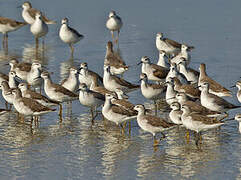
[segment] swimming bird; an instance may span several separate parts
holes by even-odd
[[[106,27],[110,30],[112,37],[113,41],[116,41],[114,42],[118,43],[119,36],[120,30],[123,24],[121,18],[117,15],[115,11],[111,11],[109,14],[109,15],[108,19],[106,23]],[[117,31],[117,36],[116,40],[114,40],[114,35],[114,31]]]
[[[141,62],[137,63],[139,64],[137,65],[142,64],[142,68],[141,69],[142,73],[145,73],[147,75],[148,79],[148,80],[159,81],[164,81],[169,71],[168,69],[161,66],[159,66],[150,62],[150,60],[147,56],[143,56],[141,59]]]
[[[175,125],[174,123],[170,123],[159,117],[150,115],[146,115],[145,113],[145,109],[144,105],[139,104],[134,107],[134,108],[137,112],[138,110],[137,121],[138,125],[145,131],[150,132],[153,136],[154,141],[153,146],[157,146],[159,143],[160,142],[156,140],[156,133],[162,133],[163,137],[165,137],[165,134],[162,132],[164,131],[174,127]]]
[[[8,47],[8,32],[16,31],[18,29],[22,27],[28,23],[22,22],[21,22],[8,18],[4,17],[0,17],[0,31],[3,35],[2,45],[4,49],[7,49]]]
[[[22,11],[22,16],[26,23],[27,22],[29,24],[33,24],[35,22],[35,18],[37,13],[40,12],[39,10],[32,8],[32,6],[30,2],[29,1],[25,1],[22,5],[23,10]],[[56,24],[56,21],[50,20],[45,16],[43,14],[42,16],[43,21],[47,24]],[[40,13],[42,14],[44,13]]]
[[[73,43],[74,44],[78,42],[82,39],[84,38],[84,36],[80,34],[79,33],[79,32],[72,28],[68,25],[69,23],[69,22],[68,18],[64,18],[63,20],[62,18],[61,25],[62,23],[61,27],[59,31],[59,36],[61,40],[65,43],[67,43],[70,47],[71,51],[71,55],[73,55],[74,51]]]
[[[127,66],[125,62],[118,53],[115,53],[113,49],[113,45],[111,41],[108,41],[107,44],[106,49],[106,53],[104,62],[104,66],[110,66],[111,70],[110,68],[112,74],[118,74],[122,75],[125,71],[127,71],[129,67]]]
[[[209,92],[216,95],[220,97],[227,96],[232,96],[232,95],[231,91],[227,89],[214,80],[209,77],[206,72],[206,66],[203,62],[201,65],[200,63],[200,69],[199,67],[200,73],[199,79],[198,82],[199,87],[203,82],[208,82],[209,84]]]
[[[122,91],[126,93],[136,90],[141,86],[133,84],[123,79],[111,74],[110,70],[110,66],[106,66],[105,68],[104,66],[104,70],[103,83],[105,88],[110,91],[114,91],[118,88],[122,90]]]
[[[201,94],[200,98],[202,106],[203,106],[213,111],[224,112],[228,111],[228,110],[241,107],[241,106],[237,106],[230,103],[224,99],[214,94],[210,93],[209,88],[210,86],[208,82],[203,82],[200,84],[201,90]]]

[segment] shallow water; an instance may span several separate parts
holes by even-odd
[[[139,129],[135,121],[133,121],[131,134],[120,135],[118,128],[110,122],[102,121],[99,115],[92,127],[88,108],[82,106],[76,100],[71,106],[64,105],[64,120],[60,124],[57,112],[42,115],[40,124],[30,128],[27,120],[25,125],[17,121],[15,113],[10,113],[0,116],[0,179],[112,179],[241,179],[241,173],[241,147],[240,143],[241,137],[238,131],[237,122],[232,121],[223,126],[221,130],[208,132],[203,135],[203,142],[201,150],[197,149],[191,135],[191,142],[187,145],[184,128],[176,129],[166,133],[168,137],[163,140],[158,148],[152,148],[152,136]],[[233,85],[240,76],[241,39],[240,32],[241,1],[227,1],[221,0],[192,2],[187,0],[180,1],[176,0],[167,2],[150,0],[118,1],[78,1],[74,0],[60,1],[34,0],[32,4],[46,13],[49,17],[58,21],[58,25],[49,25],[49,32],[45,40],[45,49],[38,54],[43,63],[52,74],[53,81],[59,82],[68,75],[68,67],[73,65],[78,66],[80,62],[88,62],[90,69],[102,74],[106,43],[111,37],[105,26],[105,21],[109,11],[113,9],[120,14],[124,22],[120,37],[120,50],[127,64],[131,65],[131,69],[123,76],[130,81],[137,84],[140,69],[136,65],[142,55],[150,56],[153,62],[157,61],[158,55],[155,45],[155,36],[157,32],[162,32],[172,39],[193,45],[197,48],[191,53],[192,59],[191,66],[197,69],[201,61],[207,64],[208,74],[226,87]],[[29,30],[29,25],[9,34],[9,56],[22,57],[26,62],[35,59],[34,39]],[[74,61],[70,56],[70,51],[66,44],[62,43],[58,36],[59,23],[62,17],[68,17],[72,26],[86,37],[75,46]],[[24,1],[1,0],[0,15],[21,20],[21,9],[15,8]],[[139,90],[130,94],[130,101],[136,104],[140,103],[151,104],[143,98]],[[0,56],[1,63],[0,71],[7,73],[9,68],[5,65],[8,60],[7,56],[1,51]],[[239,104],[235,96],[227,99],[234,104]],[[240,110],[234,110],[229,113],[231,118]],[[4,107],[4,102],[1,96],[1,106]],[[166,117],[166,113],[159,115]]]

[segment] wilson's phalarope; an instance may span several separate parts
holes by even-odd
[[[28,1],[27,1],[23,3],[22,6],[23,9],[22,14],[23,19],[29,24],[33,24],[35,20],[36,14],[36,13],[40,12],[39,10],[32,8],[32,6],[30,2]],[[43,19],[46,24],[56,24],[56,21],[49,20],[47,17],[43,16],[42,17]]]
[[[239,125],[239,131],[241,134],[241,114],[236,114],[234,119],[238,121]]]
[[[18,84],[18,83],[15,78],[16,76],[16,75],[15,71],[10,71],[9,74],[9,79],[8,83],[10,88],[17,88]]]
[[[141,86],[132,84],[131,83],[126,81],[123,79],[111,74],[110,70],[110,66],[106,66],[105,68],[104,66],[104,70],[103,83],[105,88],[110,91],[116,91],[117,88],[121,89],[125,93],[133,91],[139,88]]]
[[[16,75],[23,80],[27,81],[27,74],[30,72],[32,64],[31,63],[23,62],[19,62],[15,59],[13,60],[12,60],[9,62],[10,68],[11,66],[10,71],[12,71],[16,72]]]
[[[79,81],[80,83],[84,83],[90,88],[92,81],[96,82],[98,86],[99,85],[103,85],[103,78],[98,74],[93,71],[92,71],[88,69],[88,65],[85,61],[84,63],[81,63],[80,66],[79,73],[80,71],[79,76]]]
[[[108,90],[104,87],[103,86],[99,86],[97,82],[93,80],[92,81],[89,89],[93,91],[97,92],[105,96],[106,93],[109,93],[110,94],[114,92]]]
[[[20,83],[18,86],[19,89],[21,90],[22,96],[23,97],[29,98],[34,100],[45,106],[51,107],[52,106],[56,106],[60,104],[56,101],[54,101],[42,95],[41,94],[31,90],[27,88],[27,84],[25,83]]]
[[[85,106],[90,107],[92,118],[92,122],[93,124],[95,117],[97,116],[97,112],[95,116],[94,114],[94,111],[96,111],[98,107],[105,103],[105,96],[101,94],[94,91],[88,89],[87,85],[83,83],[82,82],[79,86],[79,100],[81,104]]]
[[[160,66],[164,67],[168,69],[170,66],[166,61],[165,59],[166,55],[166,52],[162,50],[160,51],[159,52],[159,58],[157,64],[159,66]]]
[[[35,20],[33,24],[31,24],[30,30],[35,37],[36,45],[37,48],[38,46],[38,39],[41,37],[45,36],[48,32],[48,28],[47,24],[43,21],[42,16],[40,12],[37,12],[35,15]]]
[[[168,73],[166,77],[166,82],[169,81],[175,77],[179,79],[182,84],[187,84],[188,82],[185,76],[178,71],[177,69],[177,65],[175,63],[171,63],[171,65]]]
[[[117,44],[118,42],[118,41],[120,30],[123,24],[121,19],[118,15],[117,16],[115,11],[111,11],[109,14],[109,17],[106,23],[106,27],[111,31],[112,38],[114,42],[115,41],[116,41]],[[116,40],[115,40],[114,39],[114,31],[117,31],[117,36]]]
[[[165,80],[166,77],[169,71],[168,69],[161,66],[159,66],[150,62],[150,60],[147,56],[143,56],[141,59],[141,61],[138,65],[142,63],[142,73],[145,73],[147,76],[149,81],[150,80],[157,81],[161,81]]]
[[[237,81],[236,85],[232,86],[231,88],[232,88],[236,86],[238,89],[237,94],[236,95],[239,102],[241,103],[241,81]]]
[[[183,74],[186,78],[188,82],[189,81],[192,84],[198,83],[199,73],[200,72],[198,72],[193,69],[187,67],[186,63],[186,59],[183,57],[181,57],[180,60],[179,65],[178,63],[179,67],[179,72]]]
[[[9,108],[10,110],[13,103],[14,97],[12,93],[12,90],[14,90],[10,88],[8,82],[6,81],[2,81],[0,87],[2,91],[2,95],[6,102],[5,103],[7,110],[8,108],[8,104],[10,104],[10,108]]]
[[[112,74],[121,74],[121,75],[126,71],[127,71],[129,67],[128,67],[124,61],[120,56],[119,54],[115,53],[113,49],[113,45],[112,42],[109,41],[107,44],[106,49],[106,53],[104,62],[104,66],[109,66],[112,68],[110,69]]]
[[[181,52],[175,56],[169,61],[172,63],[176,63],[177,65],[181,62],[181,58],[185,58],[186,62],[186,66],[187,65],[190,63],[191,57],[189,53],[188,52],[188,46],[184,44],[181,46]],[[179,67],[178,68],[179,70]]]
[[[48,72],[43,72],[42,71],[41,76],[44,80],[44,86],[45,94],[52,100],[59,102],[60,108],[59,113],[61,120],[62,118],[62,107],[61,103],[76,100],[78,99],[78,95],[70,91],[62,86],[58,84],[53,83]]]
[[[208,82],[209,84],[209,92],[216,95],[221,97],[226,96],[232,96],[232,95],[231,91],[230,91],[222,86],[218,83],[209,77],[206,72],[206,66],[203,62],[201,65],[200,63],[200,69],[199,67],[200,73],[199,79],[198,82],[199,87],[203,82]]]
[[[9,18],[4,17],[0,17],[0,32],[3,33],[3,39],[2,44],[4,49],[7,49],[8,45],[8,32],[15,31],[23,26],[27,24],[28,23],[23,22],[19,22]]]
[[[199,141],[201,138],[201,132],[207,130],[216,128],[224,124],[225,123],[223,123],[219,121],[214,118],[208,117],[200,114],[194,113],[193,114],[189,107],[190,106],[186,106],[185,104],[183,105],[182,105],[181,109],[183,112],[181,117],[183,125],[188,129],[189,129],[196,132],[198,135],[195,140],[197,147],[199,142]]]
[[[40,77],[42,69],[42,65],[38,62],[33,62],[31,66],[31,68],[30,72],[27,73],[27,83],[32,86],[34,87],[39,86],[41,87],[42,82],[43,82],[41,78],[37,78]]]
[[[169,56],[173,56],[178,54],[181,50],[181,46],[183,45],[173,40],[166,38],[163,37],[163,33],[157,33],[156,38],[156,46],[159,51],[163,51],[162,50],[166,52]],[[187,46],[188,48],[188,50],[194,49],[194,47],[192,46]]]
[[[114,97],[115,99],[115,96],[107,93],[105,97],[105,101],[104,105],[102,109],[102,113],[104,117],[108,120],[113,122],[117,124],[115,125],[121,125],[122,129],[123,132],[124,130],[122,124],[124,122],[128,120],[136,118],[136,113],[133,113],[120,106],[116,105],[111,102]]]
[[[165,98],[167,103],[170,105],[175,102],[177,102],[177,99],[175,98],[177,93],[178,92],[174,90],[174,84],[173,80],[169,80],[171,81],[168,81],[165,83],[167,87],[166,94]]]
[[[12,91],[12,92],[14,96],[13,104],[16,110],[21,114],[27,116],[38,116],[46,113],[55,111],[55,109],[51,109],[48,107],[43,105],[32,99],[28,98],[22,97],[21,91],[17,88]]]
[[[157,146],[159,143],[160,142],[156,140],[156,133],[157,133],[161,132],[164,137],[165,137],[164,133],[162,132],[165,130],[167,130],[173,127],[176,124],[170,123],[161,118],[154,116],[150,115],[146,115],[145,113],[145,109],[144,105],[139,104],[134,107],[135,110],[138,111],[137,120],[138,125],[145,131],[149,132],[153,135],[154,141],[154,142],[153,146]]]
[[[72,56],[73,55],[74,49],[73,44],[77,43],[79,41],[84,38],[84,36],[80,34],[74,29],[70,27],[69,28],[68,22],[68,18],[64,18],[63,20],[62,18],[61,24],[62,24],[60,29],[59,32],[59,36],[61,40],[65,43],[66,43],[70,46],[71,52]]]
[[[191,97],[192,98],[197,98],[199,99],[201,94],[200,90],[193,85],[192,84],[188,85],[190,84],[181,84],[180,80],[177,78],[175,77],[173,78],[174,82],[174,90],[179,91],[177,92],[182,92]]]
[[[181,115],[182,117],[181,105],[177,102],[173,102],[170,106],[171,110],[172,109],[170,113],[169,112],[169,117],[171,121],[175,124],[180,125],[182,124]]]
[[[69,76],[60,83],[61,86],[62,84],[62,86],[70,91],[75,92],[77,88],[78,83],[77,74],[78,72],[76,68],[75,67],[71,67],[69,70]]]
[[[216,95],[209,92],[209,87],[210,87],[208,82],[203,82],[200,84],[201,88],[201,94],[200,98],[202,106],[203,106],[213,111],[224,112],[226,112],[228,110],[241,107],[241,106],[237,106],[230,103],[224,99]]]

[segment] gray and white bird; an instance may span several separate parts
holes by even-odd
[[[60,83],[60,85],[72,92],[75,92],[77,90],[78,80],[77,76],[78,72],[78,71],[75,67],[71,67],[69,70],[69,76]]]
[[[64,18],[63,20],[62,18],[61,25],[62,23],[61,27],[59,31],[59,36],[61,40],[65,43],[67,43],[70,47],[71,51],[71,55],[73,55],[74,51],[74,49],[73,45],[78,42],[82,39],[84,38],[84,36],[80,34],[79,33],[79,32],[72,28],[68,25],[69,21],[68,23],[68,18]]]
[[[112,36],[113,42],[114,40],[117,44],[118,42],[120,30],[123,24],[121,18],[117,15],[115,11],[111,11],[109,14],[109,16],[106,23],[106,27],[110,30]],[[118,38],[114,39],[114,32],[117,31],[117,37]]]
[[[169,117],[171,121],[175,124],[180,125],[182,125],[181,115],[182,117],[181,105],[177,102],[173,102],[170,106],[171,110],[172,109],[169,114]]]

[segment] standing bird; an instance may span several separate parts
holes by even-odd
[[[236,85],[230,87],[232,88],[236,86],[238,89],[238,90],[236,95],[239,102],[241,103],[241,81],[237,81]]]
[[[27,24],[28,23],[23,22],[19,22],[15,20],[8,18],[4,17],[0,17],[0,31],[3,35],[3,38],[2,45],[5,50],[7,50],[8,46],[8,32],[15,31],[23,26]]]
[[[224,99],[214,94],[210,93],[210,86],[208,82],[204,82],[200,84],[201,88],[201,94],[200,98],[202,106],[203,106],[213,111],[224,112],[228,110],[241,107],[241,106],[237,106],[230,103]]]
[[[118,42],[120,30],[123,24],[121,19],[118,15],[117,16],[115,11],[112,11],[109,13],[109,17],[106,23],[106,27],[110,30],[112,37],[113,41],[117,42],[115,43],[117,44]],[[114,31],[117,31],[117,37],[115,40],[114,37]]]
[[[38,47],[38,39],[41,37],[45,36],[48,32],[48,28],[47,24],[43,21],[42,16],[40,11],[38,12],[36,12],[35,16],[35,20],[33,24],[31,24],[30,30],[35,37],[36,46],[36,50]]]
[[[73,44],[77,43],[79,41],[84,38],[84,36],[80,34],[74,29],[68,26],[68,18],[64,18],[63,20],[62,18],[61,24],[62,24],[60,29],[59,32],[60,39],[65,43],[67,43],[70,47],[71,51],[71,55],[73,55],[74,51],[74,49]]]
[[[79,73],[75,67],[71,67],[69,70],[69,76],[65,79],[62,81],[60,85],[69,90],[70,91],[75,92],[77,88],[78,82],[77,74]]]
[[[162,50],[166,52],[169,57],[171,57],[177,55],[181,50],[181,46],[183,45],[173,40],[166,38],[163,37],[163,33],[157,33],[156,38],[156,46],[159,51],[163,51]],[[187,46],[188,48],[188,50],[194,49],[194,47],[192,46]]]
[[[23,10],[22,12],[22,16],[26,23],[27,22],[29,24],[33,24],[35,21],[36,13],[40,11],[39,10],[32,8],[32,6],[30,2],[28,1],[27,1],[23,3],[22,6]],[[43,21],[47,24],[56,24],[56,21],[49,20],[47,17],[43,16],[42,15]]]
[[[165,136],[163,132],[163,131],[171,128],[175,126],[175,124],[174,123],[170,123],[161,118],[154,116],[150,115],[146,115],[145,109],[144,105],[139,104],[134,107],[134,110],[138,111],[137,120],[138,125],[145,131],[149,132],[153,135],[154,141],[153,146],[157,146],[159,143],[160,142],[156,140],[156,133],[161,132],[164,138]]]

